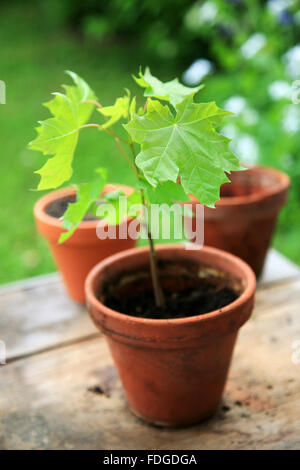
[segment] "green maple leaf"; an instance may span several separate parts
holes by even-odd
[[[164,204],[171,205],[177,202],[188,202],[191,200],[185,192],[181,184],[178,184],[171,181],[167,181],[163,183],[159,184],[155,187],[154,187],[146,181],[144,180],[138,183],[139,188],[145,190],[147,196],[147,200],[152,204]]]
[[[78,185],[76,195],[76,203],[69,203],[68,207],[61,219],[63,220],[63,226],[67,231],[60,236],[59,243],[62,243],[72,236],[72,235],[82,220],[90,211],[95,210],[95,204],[98,200],[106,182],[107,172],[103,167],[96,170],[97,178],[93,181],[91,183]]]
[[[200,104],[193,103],[193,95],[190,95],[176,106],[176,115],[172,114],[168,106],[163,106],[158,100],[149,100],[147,112],[144,116],[135,116],[125,127],[133,140],[141,145],[141,150],[136,159],[136,164],[142,171],[146,179],[152,186],[156,187],[160,184],[169,181],[176,183],[179,177],[182,186],[186,194],[193,194],[202,203],[213,208],[215,202],[219,199],[220,187],[223,183],[229,181],[225,173],[241,169],[238,158],[233,154],[229,148],[230,139],[217,133],[215,129],[229,113],[221,109],[213,102]]]
[[[118,225],[128,216],[135,218],[138,214],[136,209],[138,209],[136,206],[141,204],[141,197],[139,191],[134,191],[128,196],[126,196],[123,190],[120,189],[115,191],[108,193],[103,197],[104,204],[99,205],[97,209],[97,216],[102,218],[106,220],[109,225]]]
[[[127,94],[123,97],[117,98],[114,104],[115,105],[99,108],[98,107],[98,111],[103,115],[110,118],[106,123],[102,125],[103,129],[111,126],[117,122],[122,118],[128,118],[129,114],[130,98]]]
[[[50,101],[44,104],[50,111],[53,117],[39,122],[40,126],[36,129],[38,135],[29,145],[30,149],[41,151],[45,155],[52,156],[36,173],[41,175],[41,179],[37,189],[42,190],[58,187],[70,178],[72,174],[72,164],[80,127],[87,122],[93,109],[93,105],[85,102],[87,100],[94,100],[95,96],[93,92],[85,81],[73,72],[67,72],[73,80],[74,85],[64,85],[65,94],[59,93],[54,93],[54,98]]]
[[[122,222],[127,215],[126,202],[126,196],[123,190],[119,189],[108,193],[103,197],[103,202],[97,209],[97,216],[102,218],[106,220],[109,225],[117,225]]]
[[[118,122],[121,118],[127,119],[135,114],[136,110],[136,97],[131,98],[130,92],[127,89],[127,94],[124,96],[116,99],[115,103],[111,106],[103,107],[96,109],[107,118],[111,118],[105,123],[102,126],[103,129],[107,128]]]
[[[133,76],[133,77],[137,84],[145,89],[144,96],[149,97],[153,97],[167,101],[169,101],[174,107],[186,97],[192,93],[198,92],[204,86],[202,85],[193,88],[184,86],[179,82],[177,78],[171,81],[165,83],[161,81],[157,78],[152,75],[149,68],[147,66],[144,75],[140,69],[138,77]]]

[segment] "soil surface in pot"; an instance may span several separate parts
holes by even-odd
[[[225,275],[204,267],[199,270],[199,265],[187,265],[180,263],[165,262],[160,264],[160,278],[166,301],[165,309],[157,309],[155,303],[150,274],[147,269],[142,269],[133,274],[126,274],[105,284],[102,295],[98,295],[99,299],[108,307],[120,313],[142,318],[159,319],[172,319],[189,317],[208,313],[226,306],[238,298],[241,288],[237,280],[230,279]]]
[[[75,196],[67,196],[58,199],[54,201],[47,206],[45,210],[46,213],[51,216],[58,219],[61,218],[67,209],[69,203],[73,203],[77,200]],[[90,214],[88,214],[82,219],[86,221],[91,220],[97,220],[98,218]]]

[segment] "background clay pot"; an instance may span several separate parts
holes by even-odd
[[[65,230],[62,229],[62,222],[58,219],[49,215],[45,212],[46,208],[54,201],[61,198],[75,195],[74,189],[70,188],[66,188],[49,193],[37,201],[34,208],[34,214],[38,232],[45,237],[48,243],[57,266],[62,275],[64,281],[68,292],[71,297],[78,302],[85,302],[84,282],[89,271],[100,261],[106,257],[123,250],[131,248],[135,246],[135,241],[130,239],[118,239],[119,227],[117,227],[117,239],[112,239],[101,240],[97,237],[96,228],[99,223],[106,224],[98,219],[94,220],[83,221],[73,235],[67,241],[60,245],[58,243],[59,237]],[[107,185],[104,190],[106,192],[112,191],[116,186]],[[126,193],[130,193],[131,188],[117,185],[122,188]],[[123,224],[127,225],[129,221],[124,221]]]
[[[286,201],[290,181],[288,176],[280,171],[268,167],[256,166],[245,171],[234,172],[230,175],[231,183],[225,183],[221,188],[221,199],[216,204],[216,209],[204,208],[204,241],[205,245],[213,246],[230,252],[242,258],[252,267],[257,277],[261,274],[266,254],[276,225],[278,213]],[[198,201],[192,196],[192,201],[195,205]]]
[[[219,403],[225,384],[233,350],[239,328],[247,321],[253,308],[255,287],[255,276],[250,267],[237,257],[214,248],[207,247],[197,250],[186,250],[184,245],[157,245],[157,256],[159,260],[169,260],[176,262],[192,263],[202,269],[213,269],[225,273],[240,288],[242,293],[234,302],[223,308],[203,315],[185,318],[162,320],[143,319],[122,314],[108,308],[100,301],[107,282],[116,282],[116,278],[123,273],[131,275],[149,264],[149,247],[130,250],[110,257],[98,264],[87,277],[86,284],[87,304],[93,320],[96,325],[105,335],[131,408],[135,414],[150,422],[165,425],[179,426],[194,423],[211,415]]]

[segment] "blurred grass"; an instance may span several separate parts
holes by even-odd
[[[44,159],[39,153],[27,150],[26,145],[35,135],[34,127],[39,119],[44,119],[48,114],[46,108],[41,107],[41,103],[49,100],[50,92],[60,90],[60,84],[70,79],[62,72],[67,69],[73,70],[87,80],[104,105],[111,104],[124,87],[137,91],[129,74],[136,73],[140,64],[148,63],[156,74],[167,80],[179,74],[168,62],[149,63],[136,44],[112,44],[100,47],[97,43],[86,42],[81,38],[65,31],[50,32],[39,20],[37,12],[24,4],[18,6],[14,5],[2,8],[0,12],[1,74],[0,79],[6,82],[7,90],[6,105],[0,105],[1,150],[0,165],[1,188],[0,211],[0,256],[1,260],[0,283],[8,282],[52,271],[55,269],[45,241],[36,234],[32,212],[33,204],[43,193],[30,190],[36,187],[39,177],[32,172],[42,166]],[[109,137],[93,129],[87,129],[81,136],[75,159],[75,168],[72,182],[89,180],[95,166],[108,166],[109,177],[112,182],[123,181],[126,185],[131,183],[131,173]],[[279,230],[276,240],[276,246],[284,253],[300,262],[300,258],[295,255],[299,245],[298,233],[292,231],[284,232]]]
[[[84,43],[81,39],[62,31],[50,34],[40,22],[36,10],[14,5],[1,10],[0,21],[1,67],[1,80],[5,81],[7,89],[6,104],[0,107],[1,148],[0,169],[1,180],[0,221],[0,256],[1,260],[0,283],[7,282],[52,271],[55,269],[45,241],[36,234],[32,211],[34,203],[43,193],[30,190],[36,187],[39,177],[32,172],[41,167],[45,159],[39,153],[30,151],[26,147],[28,142],[34,138],[37,121],[48,116],[48,111],[40,104],[49,100],[51,91],[59,91],[62,83],[70,80],[63,72],[68,69],[73,70],[84,77],[94,89],[104,105],[112,103],[117,95],[126,87],[135,87],[130,74],[137,71],[140,64],[140,58],[134,45],[124,45],[116,44],[101,48],[96,44]],[[109,172],[109,177],[112,182],[122,180],[130,185],[131,174],[109,137],[92,128],[82,133],[76,154],[74,175],[71,182],[89,180],[95,166],[107,165]]]

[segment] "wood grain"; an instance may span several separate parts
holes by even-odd
[[[44,350],[71,343],[81,338],[93,336],[98,334],[90,319],[85,306],[78,304],[70,299],[67,295],[59,277],[52,276],[45,280],[28,283],[17,283],[16,288],[0,291],[0,340],[5,341],[8,361]]]
[[[251,319],[241,330],[223,402],[214,418],[191,428],[174,430],[157,428],[145,424],[132,415],[128,408],[105,342],[104,337],[87,337],[83,335],[73,344],[63,344],[52,350],[37,352],[28,357],[16,359],[0,369],[0,448],[7,449],[300,449],[300,364],[293,364],[291,359],[293,340],[300,340],[300,278],[288,281],[282,281],[266,285],[258,291],[255,310]]]
[[[97,333],[84,306],[77,304],[68,297],[58,274],[54,273],[49,275],[41,276],[9,284],[5,286],[0,286],[0,339],[6,343],[8,361],[58,347],[64,346],[83,339],[94,337]],[[300,276],[299,268],[275,251],[271,249],[268,254],[264,272],[259,283],[259,289],[275,280],[280,281],[289,280],[294,276]]]

